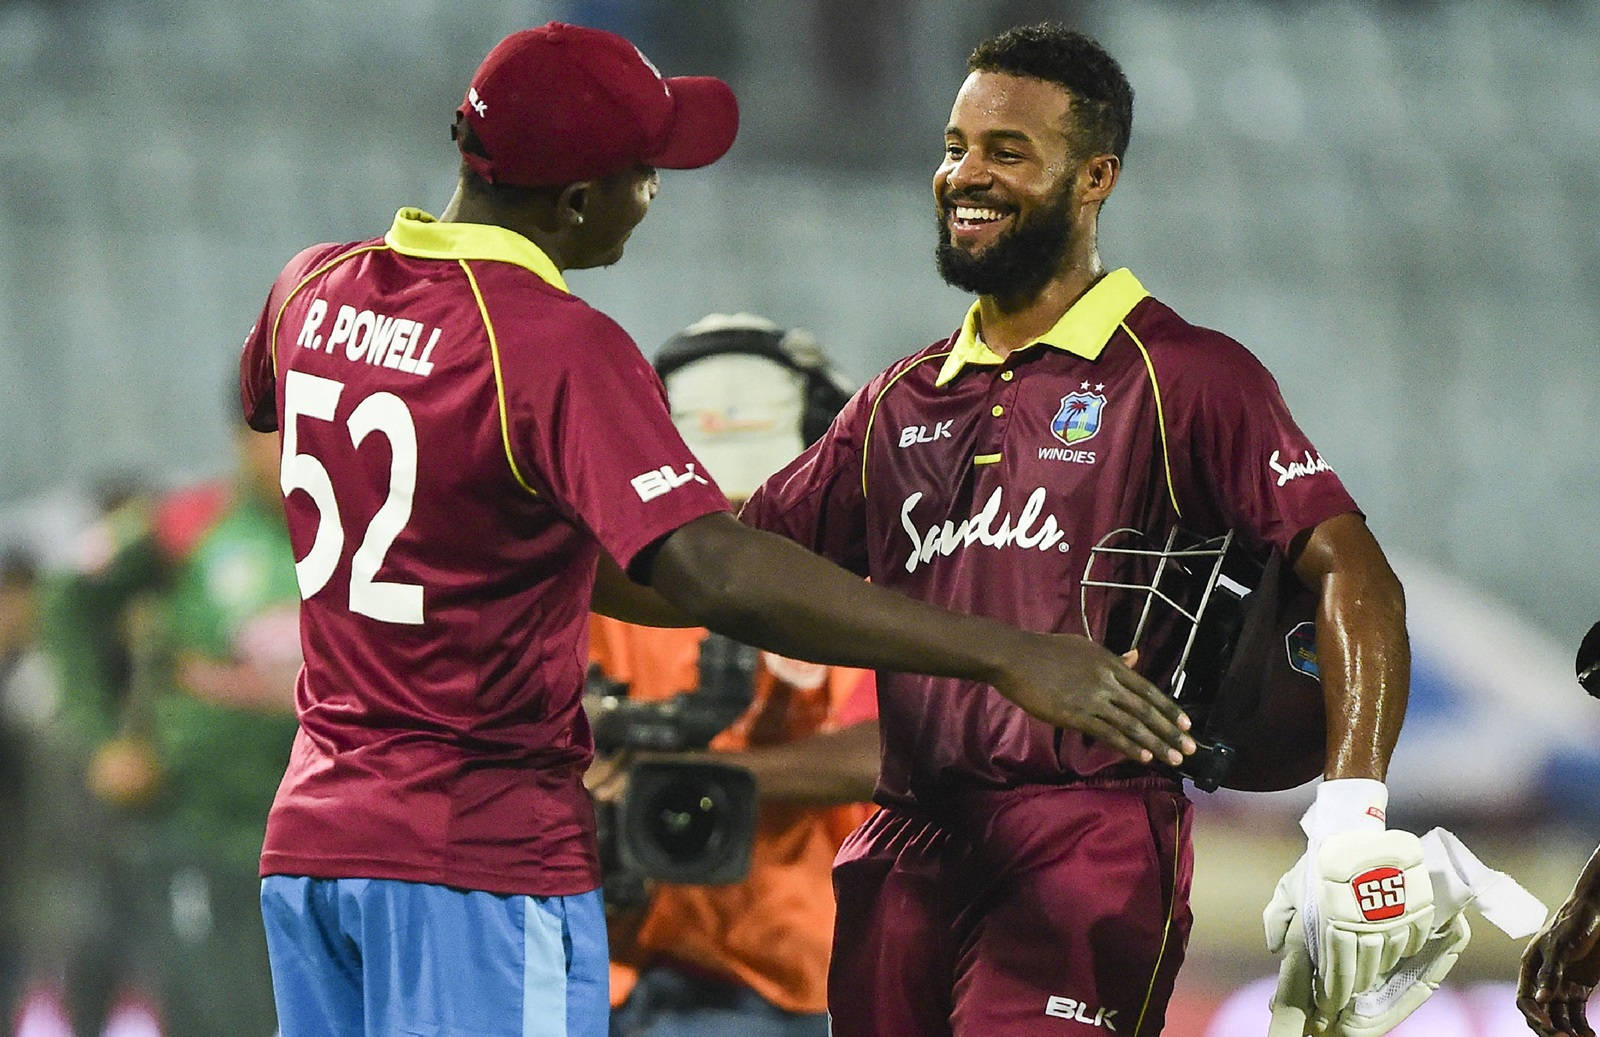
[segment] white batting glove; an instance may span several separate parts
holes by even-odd
[[[1419,839],[1408,832],[1385,830],[1386,786],[1367,778],[1326,781],[1301,823],[1308,836],[1308,850],[1280,881],[1263,917],[1269,951],[1284,950],[1291,926],[1300,925],[1313,976],[1312,999],[1313,1015],[1335,1019],[1356,993],[1375,986],[1402,958],[1419,953],[1431,932],[1433,895]]]
[[[1323,1020],[1315,1014],[1312,997],[1313,971],[1303,934],[1303,927],[1291,921],[1284,931],[1278,981],[1270,1002],[1271,1021],[1267,1037],[1302,1037],[1323,1032],[1318,1026]]]
[[[1313,972],[1302,926],[1295,924],[1288,927],[1277,985],[1270,1003],[1272,1015],[1267,1037],[1384,1037],[1432,996],[1454,965],[1472,935],[1465,915],[1457,912],[1444,926],[1432,933],[1418,954],[1402,959],[1375,987],[1357,993],[1333,1019],[1316,1008],[1313,997]]]
[[[1313,1008],[1310,956],[1305,947],[1302,926],[1290,924],[1285,940],[1284,959],[1272,1003],[1273,1016],[1269,1037],[1378,1037],[1389,1033],[1428,1000],[1439,987],[1472,938],[1465,911],[1469,906],[1478,910],[1485,920],[1513,938],[1522,938],[1540,929],[1547,914],[1546,906],[1508,875],[1485,866],[1452,832],[1436,827],[1419,839],[1433,891],[1435,928],[1417,954],[1403,958],[1375,986],[1358,992],[1337,1016],[1330,1018]]]
[[[1375,834],[1348,832],[1328,836],[1317,852],[1318,945],[1312,955],[1317,968],[1315,999],[1321,1012],[1337,1014],[1357,992],[1374,987],[1401,959],[1421,952],[1433,926],[1433,893],[1419,839],[1409,832],[1391,830]],[[1312,944],[1312,930],[1307,930],[1308,947]]]
[[[1381,1037],[1388,1034],[1426,1001],[1438,988],[1470,940],[1471,932],[1465,913],[1456,913],[1444,926],[1432,933],[1418,954],[1401,960],[1393,971],[1377,987],[1357,993],[1332,1023],[1315,1032],[1334,1037]]]

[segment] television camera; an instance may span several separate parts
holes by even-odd
[[[753,777],[741,768],[704,759],[652,758],[650,754],[675,754],[706,748],[714,737],[746,711],[752,700],[759,650],[710,632],[699,646],[699,687],[656,702],[630,699],[626,685],[610,679],[591,665],[584,700],[598,755],[642,755],[626,766],[626,788],[619,802],[596,801],[595,809],[606,904],[613,908],[637,908],[647,900],[649,880],[700,885],[740,882],[748,872],[756,824],[757,795]]]

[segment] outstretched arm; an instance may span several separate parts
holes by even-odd
[[[869,583],[784,538],[745,527],[727,513],[714,513],[690,522],[667,536],[646,565],[651,588],[701,625],[781,655],[834,665],[895,670],[961,678],[988,684],[1028,713],[1053,725],[1076,729],[1104,741],[1134,760],[1148,763],[1158,756],[1175,765],[1195,747],[1186,731],[1188,720],[1176,704],[1109,651],[1079,636],[1029,633],[989,619],[950,612]]]

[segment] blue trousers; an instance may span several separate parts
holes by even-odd
[[[401,881],[270,876],[262,881],[262,905],[281,1037],[605,1037],[608,1025],[608,950],[600,890],[566,897],[510,896]]]

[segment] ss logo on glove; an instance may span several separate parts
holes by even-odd
[[[1384,866],[1371,869],[1355,877],[1351,882],[1358,906],[1364,919],[1369,922],[1381,921],[1401,916],[1405,911],[1405,881],[1402,871],[1392,866]]]

